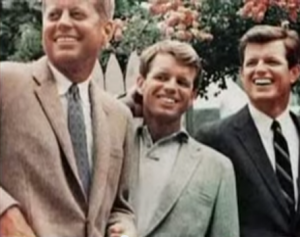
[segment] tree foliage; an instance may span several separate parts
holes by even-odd
[[[8,1],[3,1],[1,14],[0,47],[0,60],[8,60],[26,61],[34,59],[41,55],[40,31],[41,27],[41,13],[37,3],[32,1],[20,0],[6,0]]]
[[[123,58],[127,58],[129,53],[137,48],[138,51],[163,38],[175,38],[181,40],[187,41],[192,44],[202,58],[204,68],[203,79],[199,89],[199,93],[203,94],[208,85],[212,82],[217,82],[221,89],[226,87],[225,78],[229,76],[237,80],[240,66],[237,47],[239,43],[240,38],[248,29],[256,24],[262,24],[281,25],[283,21],[290,20],[289,28],[300,32],[300,17],[298,5],[288,5],[278,4],[279,1],[257,0],[236,1],[230,0],[204,0],[199,6],[199,1],[191,0],[152,0],[147,12],[142,8],[134,10],[138,14],[127,18],[123,33],[123,39],[119,42],[113,42],[111,49],[123,55]],[[202,37],[197,37],[193,32],[194,25],[185,19],[186,15],[192,14],[196,8],[198,12],[197,25],[198,34],[200,32]],[[178,16],[177,12],[184,13],[177,18],[184,19],[178,23],[172,16]],[[207,33],[211,34],[213,38],[207,37]],[[295,18],[295,9],[297,9],[297,13]],[[293,14],[291,20],[291,9]],[[171,31],[170,32],[170,28],[175,28]],[[182,34],[178,35],[179,30]],[[251,4],[252,8],[248,9]]]

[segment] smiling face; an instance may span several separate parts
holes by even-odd
[[[93,66],[100,50],[107,42],[109,38],[111,30],[111,23],[108,19],[102,18],[96,10],[94,6],[93,0],[45,0],[43,15],[43,43],[44,49],[51,62],[58,68],[62,67],[62,65],[75,64],[79,65],[82,63]]]
[[[141,77],[138,80],[138,85],[143,96],[143,107],[144,117],[150,117],[162,122],[175,123],[179,127],[182,114],[191,106],[196,94],[195,90],[193,88],[193,83],[196,76],[196,72],[195,68],[186,66],[175,60],[173,56],[169,54],[157,54],[151,63],[150,69],[145,78]]]
[[[248,43],[245,49],[244,59],[241,71],[241,76],[244,88],[253,106],[272,117],[275,117],[282,113],[286,108],[288,104],[292,84],[296,81],[299,74],[298,68],[296,67],[289,68],[288,62],[286,58],[286,50],[283,41],[278,40],[265,43]]]

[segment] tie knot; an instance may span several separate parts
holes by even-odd
[[[68,92],[69,96],[76,101],[78,101],[80,98],[79,90],[78,85],[74,83],[74,84],[71,85]]]
[[[281,132],[281,128],[280,123],[276,120],[275,119],[272,123],[271,128],[273,131]]]

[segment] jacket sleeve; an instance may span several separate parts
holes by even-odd
[[[129,204],[129,190],[130,170],[131,164],[134,158],[133,155],[134,154],[133,149],[134,145],[133,140],[134,142],[133,129],[132,118],[133,117],[129,116],[128,121],[126,136],[124,143],[124,155],[123,160],[124,158],[122,169],[117,196],[116,200],[115,200],[113,208],[108,224],[108,228],[115,224],[121,224],[125,230],[124,234],[130,237],[137,237],[136,229],[135,220],[132,209]]]
[[[233,167],[230,161],[226,159],[225,165],[221,179],[218,193],[215,204],[214,211],[211,222],[211,226],[208,237],[239,237],[239,231],[238,212],[236,190],[235,177]]]
[[[10,195],[0,186],[0,216],[10,207],[17,204],[19,203]],[[1,120],[2,122],[2,113],[3,101],[2,97],[4,92],[3,89],[4,84],[3,81],[3,75],[1,74],[0,77],[0,116],[0,139],[3,139],[2,136],[1,132],[2,130],[1,126],[3,126]],[[1,68],[1,72],[2,74],[4,70],[3,64],[2,62]]]
[[[12,206],[17,205],[18,205],[18,202],[12,197],[1,187],[0,188],[0,216],[9,208]]]

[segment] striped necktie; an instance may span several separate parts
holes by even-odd
[[[76,160],[79,175],[86,194],[88,197],[89,191],[91,174],[90,173],[90,169],[88,159],[87,143],[87,139],[84,118],[83,110],[81,104],[80,96],[79,91],[77,84],[73,84],[69,89],[67,96],[68,102],[68,126],[71,139]]]
[[[289,151],[288,146],[285,138],[282,133],[280,125],[278,121],[274,120],[271,126],[272,131],[273,129],[274,136],[273,141],[276,163],[276,174],[279,182],[281,186],[281,190],[290,210],[290,211],[292,215],[295,211],[295,196],[294,189],[292,172]]]

